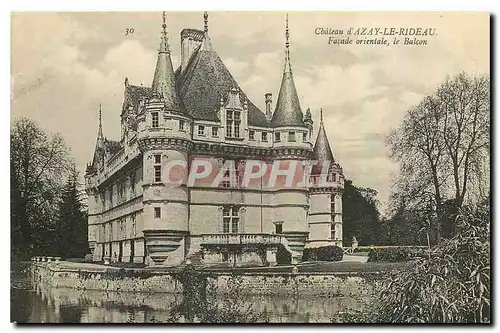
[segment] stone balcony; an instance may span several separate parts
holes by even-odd
[[[277,245],[281,243],[282,239],[282,235],[268,234],[203,234],[202,237],[202,244],[205,245],[254,245],[260,244],[273,245]]]

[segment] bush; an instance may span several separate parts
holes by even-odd
[[[407,270],[401,271],[388,277],[380,286],[377,298],[378,302],[370,304],[371,309],[355,318],[349,319],[354,322],[389,323],[488,323],[491,319],[491,305],[490,224],[489,207],[474,210],[463,210],[457,217],[457,233],[453,238],[444,241],[431,250],[429,254],[413,261]]]
[[[416,257],[420,257],[426,255],[427,251],[427,247],[417,247],[404,246],[400,247],[374,247],[369,250],[368,257],[368,262],[395,262],[408,261],[413,259]]]
[[[343,249],[337,246],[325,246],[321,247],[313,248],[308,248],[303,251],[302,261],[341,261],[343,257]]]
[[[287,250],[283,244],[279,244],[278,247],[276,256],[277,264],[280,265],[290,265],[291,263],[291,253]]]

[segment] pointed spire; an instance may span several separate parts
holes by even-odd
[[[289,37],[290,37],[288,25],[288,15],[286,16],[285,35],[285,62],[281,84],[275,111],[272,118],[272,124],[274,127],[287,126],[292,126],[305,127],[305,126],[298,96],[294,82],[292,73],[290,57],[290,52],[289,45],[290,47]]]
[[[204,18],[204,37],[202,43],[201,50],[206,50],[210,51],[213,50],[210,37],[209,38],[208,29],[208,12],[205,11],[203,16]]]
[[[170,53],[168,42],[167,32],[166,27],[167,29],[166,22],[166,15],[165,11],[163,11],[162,16],[163,23],[162,24],[162,33],[160,47],[159,52],[162,53]]]
[[[174,73],[168,43],[166,16],[165,12],[162,13],[162,29],[160,46],[158,54],[157,62],[152,85],[152,90],[161,96],[164,100],[166,108],[171,111],[182,111],[180,100],[178,97],[175,86]]]
[[[290,38],[288,23],[288,14],[286,14],[286,18],[285,37],[285,62],[284,69],[285,73],[287,71],[291,73],[292,73],[290,57],[290,51],[289,46],[290,48],[289,36]]]
[[[103,105],[99,104],[99,120],[98,135],[98,139],[101,138],[103,138],[102,121],[102,106]]]
[[[204,30],[205,34],[208,34],[208,13],[206,10],[204,13]]]
[[[324,126],[323,117],[323,112],[320,108],[320,126],[315,144],[313,150],[313,158],[321,162],[326,161],[330,161],[331,164],[335,161],[330,145]]]

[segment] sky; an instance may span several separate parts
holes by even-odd
[[[289,17],[291,59],[295,82],[302,109],[311,108],[316,135],[319,123],[319,109],[323,108],[325,127],[335,158],[343,168],[345,177],[359,186],[372,188],[378,191],[382,211],[386,207],[391,189],[391,180],[398,166],[389,159],[385,139],[388,133],[400,123],[406,111],[436,89],[443,80],[462,71],[473,73],[489,73],[489,18],[488,14],[431,13],[290,12]],[[132,85],[151,85],[160,40],[161,12],[73,12],[69,13],[13,13],[11,19],[11,121],[22,115],[37,121],[46,132],[60,132],[70,147],[78,168],[82,174],[93,155],[98,126],[98,108],[102,103],[104,136],[118,140],[120,135],[120,114],[123,97],[125,76]],[[214,48],[246,94],[261,110],[265,110],[264,93],[271,92],[277,99],[284,62],[284,34],[285,12],[210,12],[209,17],[209,31]],[[429,38],[426,46],[328,45],[328,36],[315,34],[316,28],[346,29],[351,28],[434,28],[437,34]],[[167,26],[174,67],[178,66],[180,58],[180,31],[184,28],[203,28],[203,12],[167,12]],[[133,29],[135,33],[125,36],[127,29]]]

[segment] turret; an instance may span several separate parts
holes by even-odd
[[[274,141],[275,147],[294,147],[301,146],[309,148],[308,144],[309,132],[308,126],[304,123],[300,103],[294,82],[291,62],[290,57],[290,49],[288,21],[288,14],[286,18],[285,39],[285,57],[284,68],[279,92],[274,113],[272,114],[271,123],[274,128]]]

